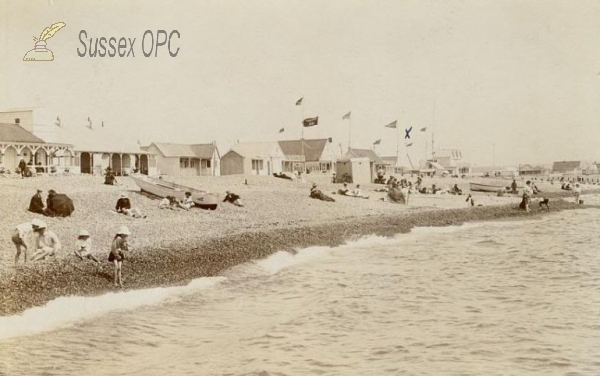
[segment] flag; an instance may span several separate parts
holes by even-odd
[[[414,144],[411,142],[409,143],[408,144],[407,142],[406,147],[410,147]]]
[[[380,145],[381,141],[381,139],[376,140],[374,143],[373,141],[373,145]]]
[[[296,101],[296,106],[301,105],[303,100],[303,97],[302,97]]]
[[[102,120],[101,125],[103,128],[104,126],[104,122]]]
[[[137,144],[141,146],[142,145],[140,140],[138,138],[137,143]]]
[[[427,129],[427,127],[424,127],[420,129],[421,132],[425,132]]]
[[[348,114],[343,115],[342,120],[350,119],[351,117],[351,112],[346,113]]]
[[[391,128],[397,128],[397,120],[396,120],[392,122],[384,126],[384,127]]]
[[[311,127],[317,125],[318,125],[318,115],[317,117],[304,119],[303,122],[303,126],[306,127]]]
[[[286,129],[282,128],[279,130],[279,133],[283,133],[285,130]]]

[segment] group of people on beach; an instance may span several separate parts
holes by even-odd
[[[51,188],[48,192],[46,201],[46,205],[44,205],[42,195],[43,191],[38,188],[36,193],[30,200],[28,211],[50,217],[66,217],[71,215],[75,209],[72,200],[65,194],[60,194]]]
[[[30,261],[37,261],[56,256],[62,249],[61,243],[55,232],[49,230],[46,222],[35,217],[31,222],[27,222],[17,225],[13,231],[11,239],[16,248],[15,265],[19,261],[21,253],[23,253],[24,262],[28,262],[28,254],[30,247],[34,250]],[[110,251],[108,255],[108,261],[114,264],[114,282],[115,286],[122,286],[122,264],[125,257],[125,252],[129,250],[127,240],[127,238],[131,233],[127,226],[121,226],[116,233],[112,241]],[[100,262],[94,255],[92,249],[92,241],[89,231],[83,229],[79,231],[76,244],[74,251],[75,256],[83,260],[87,259],[95,262],[98,268],[100,267]]]

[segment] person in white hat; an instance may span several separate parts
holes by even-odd
[[[122,278],[122,263],[125,257],[123,252],[128,251],[128,247],[127,238],[131,233],[127,226],[121,226],[117,232],[112,242],[111,246],[111,250],[109,254],[108,261],[113,263],[115,267],[114,274],[114,282],[115,286],[123,287]]]
[[[35,239],[36,251],[32,257],[32,261],[36,261],[44,259],[50,256],[54,256],[56,252],[61,250],[61,244],[57,235],[53,231],[47,230],[47,226],[45,222],[41,220],[35,220],[32,222],[34,230],[33,231]]]
[[[20,257],[21,252],[23,251],[24,257],[24,262],[27,263],[27,250],[28,252],[27,242],[28,238],[30,240],[34,230],[35,226],[39,224],[40,220],[35,218],[32,222],[26,222],[19,225],[13,230],[12,237],[11,239],[15,245],[16,249],[15,261],[15,265],[17,264]]]
[[[128,197],[127,193],[122,193],[116,204],[115,209],[117,213],[122,213],[135,218],[147,218],[141,212],[138,208],[132,208],[131,202]]]
[[[76,256],[77,256],[82,260],[86,258],[96,262],[97,266],[99,266],[99,260],[91,253],[92,247],[92,241],[90,235],[88,231],[83,229],[79,232],[77,240],[76,247],[74,252]]]

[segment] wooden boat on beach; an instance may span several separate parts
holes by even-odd
[[[178,184],[166,180],[147,177],[148,176],[130,176],[143,192],[146,192],[159,197],[172,196],[181,201],[185,196],[185,192],[191,192],[195,206],[205,209],[214,210],[218,207],[218,199],[216,195],[206,191]]]
[[[502,189],[507,188],[505,187],[510,186],[510,182],[508,185],[494,184],[488,184],[476,183],[470,182],[470,190],[472,191],[489,192],[493,192],[495,193]]]

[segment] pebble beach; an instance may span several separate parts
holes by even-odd
[[[77,295],[97,295],[116,290],[112,283],[113,267],[106,261],[112,239],[119,226],[126,225],[131,230],[130,249],[123,266],[126,290],[187,283],[192,278],[218,275],[226,269],[244,262],[261,258],[280,250],[292,250],[315,245],[339,245],[350,239],[370,234],[389,235],[409,232],[413,227],[457,225],[465,222],[538,215],[547,212],[534,204],[530,213],[524,213],[516,209],[520,200],[518,196],[497,197],[494,193],[474,193],[475,207],[465,202],[470,180],[457,178],[424,178],[424,185],[451,186],[457,183],[465,195],[411,195],[407,206],[380,201],[386,194],[374,190],[384,186],[375,184],[363,185],[363,193],[369,195],[369,199],[345,197],[333,194],[341,185],[331,183],[331,176],[324,174],[307,174],[301,183],[267,176],[237,176],[177,178],[176,182],[212,192],[223,198],[227,189],[240,195],[245,205],[242,209],[223,202],[216,211],[194,209],[187,211],[158,209],[159,199],[141,192],[129,177],[118,177],[118,186],[105,186],[101,176],[43,176],[25,179],[15,178],[0,178],[0,206],[3,216],[0,232],[0,315],[11,315],[45,303],[60,296]],[[37,218],[44,219],[61,240],[63,250],[51,259],[14,265],[15,250],[10,238],[15,225]],[[70,196],[74,200],[75,212],[69,218],[45,218],[27,211],[30,199],[37,188],[44,190],[43,199],[50,188]],[[560,191],[560,185],[551,185],[547,182],[535,182],[547,198],[552,198],[551,211],[586,207],[574,205],[570,192]],[[78,232],[82,229],[90,231],[94,246],[93,252],[101,261],[100,269],[88,261],[81,261],[73,253]],[[133,205],[146,214],[146,218],[131,218],[114,212],[114,206],[121,193],[127,193]],[[323,192],[335,198],[337,202],[323,202],[309,198],[309,189],[315,182]],[[594,186],[584,187],[584,194],[594,191]]]

